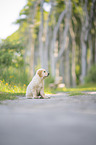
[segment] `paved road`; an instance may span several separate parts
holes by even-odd
[[[8,101],[4,101],[0,106],[0,145],[96,145],[96,94],[91,94],[80,96],[70,96],[66,93],[58,93],[60,94],[52,95],[50,99],[27,99],[24,97],[19,97],[18,100]]]

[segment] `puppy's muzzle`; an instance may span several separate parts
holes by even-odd
[[[49,72],[47,76],[49,76],[50,73]]]

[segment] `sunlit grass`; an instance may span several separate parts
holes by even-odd
[[[23,86],[13,85],[7,83],[3,83],[5,82],[0,80],[0,92],[4,92],[9,93],[7,92],[12,93],[23,93],[23,95],[26,91],[26,85],[24,84]]]
[[[5,83],[4,79],[2,82],[0,79],[0,101],[5,100],[12,100],[16,99],[16,96],[20,96],[18,95],[24,96],[26,92],[26,85],[25,84],[22,86],[13,85],[6,83]]]
[[[70,91],[69,96],[76,96],[81,95],[85,95],[85,93],[79,92],[71,92]]]

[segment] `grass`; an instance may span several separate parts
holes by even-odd
[[[23,96],[24,96],[26,92],[26,85],[24,84],[23,86],[17,85],[13,85],[6,83],[5,83],[4,79],[2,82],[0,79],[0,101],[7,100],[13,100],[18,98],[15,96],[20,96],[18,95]]]
[[[96,91],[96,83],[87,83],[83,85],[79,85],[78,88],[83,88],[91,90],[89,89],[91,89]]]
[[[18,98],[14,95],[16,94],[10,93],[0,92],[0,101],[9,100],[14,100]]]
[[[0,66],[0,80],[4,80],[2,81],[12,85],[17,85],[20,84],[18,85],[26,84],[27,85],[30,79],[29,78],[27,72],[27,71],[26,69],[25,71],[23,67],[19,68],[15,68],[11,66],[10,67],[6,68],[8,67],[2,68]]]
[[[81,95],[85,95],[85,93],[79,92],[71,92],[70,91],[69,96],[76,96]]]
[[[17,98],[16,96],[25,96],[26,92],[26,88],[27,88],[26,84],[20,85],[9,84],[3,80],[2,82],[0,79],[0,101],[7,100],[13,100]],[[45,89],[45,93],[48,94],[56,94],[58,92],[69,92],[69,95],[73,96],[76,95],[84,95],[83,91],[96,91],[96,84],[85,84],[87,85],[80,86],[76,88],[61,88],[51,89],[47,87]]]

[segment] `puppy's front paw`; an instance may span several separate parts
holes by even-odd
[[[50,99],[50,96],[49,95],[45,95],[44,98],[45,99]]]
[[[41,97],[42,96],[38,96],[34,97],[34,99],[40,99]]]

